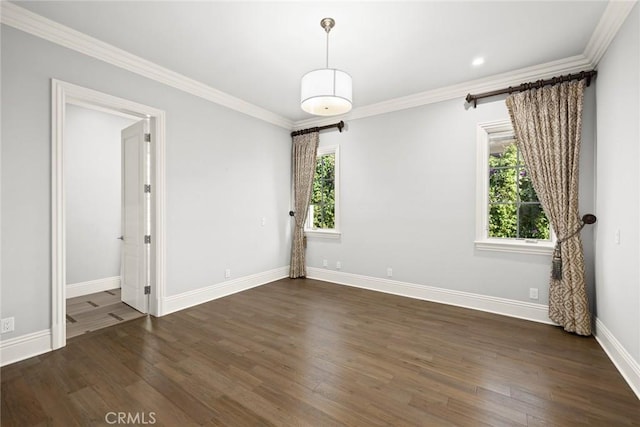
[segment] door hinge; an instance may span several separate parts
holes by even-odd
[[[151,193],[151,185],[149,184],[145,184],[144,187],[144,193]]]
[[[145,142],[151,142],[151,135],[150,133],[146,133],[145,132],[144,137]]]
[[[151,293],[151,286],[148,285],[144,287],[144,294],[147,295]]]
[[[146,244],[150,244],[151,242],[151,236],[149,235],[145,235],[144,238],[144,243]]]

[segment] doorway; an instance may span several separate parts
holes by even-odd
[[[66,332],[67,262],[68,250],[67,246],[66,175],[65,149],[69,143],[65,130],[65,119],[68,109],[79,107],[129,118],[136,122],[122,132],[122,233],[112,239],[122,238],[122,255],[121,259],[122,299],[137,310],[157,316],[161,315],[161,302],[164,295],[164,189],[164,131],[165,115],[164,111],[58,80],[52,80],[52,349],[64,347],[67,337]]]
[[[66,263],[66,333],[67,339],[146,315],[148,311],[148,295],[145,291],[148,275],[148,244],[144,245],[144,236],[149,234],[149,194],[142,190],[147,187],[150,168],[149,143],[144,138],[149,132],[149,120],[117,112],[110,112],[68,102],[65,108],[64,148]]]

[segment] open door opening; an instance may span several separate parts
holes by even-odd
[[[65,118],[68,106],[76,106],[129,118],[128,123],[116,129],[115,144],[121,146],[122,152],[116,155],[116,162],[121,164],[121,194],[115,196],[122,199],[123,204],[116,212],[125,222],[116,227],[109,235],[109,240],[122,250],[116,256],[115,274],[107,278],[117,282],[116,286],[105,284],[101,290],[117,288],[113,293],[117,303],[133,312],[138,311],[156,316],[162,316],[162,302],[164,298],[164,279],[166,275],[164,238],[165,234],[165,111],[72,84],[52,79],[52,136],[51,271],[52,296],[51,301],[51,348],[55,350],[66,345],[67,335],[67,296],[77,291],[70,292],[67,283],[67,256],[66,201],[67,165],[65,161],[67,140]],[[85,278],[82,284],[98,287],[96,283],[85,283]],[[91,166],[81,164],[90,174]],[[96,254],[102,255],[101,251],[91,248]],[[93,238],[93,230],[85,234]],[[122,241],[116,240],[121,232]],[[102,209],[100,205],[91,212]],[[92,128],[92,137],[97,131]],[[80,260],[85,255],[80,252]]]

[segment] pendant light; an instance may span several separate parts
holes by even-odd
[[[301,84],[301,108],[306,112],[314,115],[323,116],[332,116],[346,113],[352,109],[352,77],[347,73],[337,69],[329,68],[329,34],[336,22],[331,18],[325,18],[321,20],[321,26],[325,31],[327,36],[326,47],[326,68],[310,71],[302,77]]]

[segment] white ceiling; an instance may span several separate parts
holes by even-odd
[[[337,24],[330,36],[330,66],[346,71],[353,76],[354,108],[572,56],[582,54],[607,5],[606,1],[559,1],[381,2],[306,2],[192,2],[176,1],[172,2],[31,1],[17,3],[22,7],[268,110],[295,122],[312,117],[299,109],[299,87],[301,75],[313,69],[325,67],[325,34],[319,23],[322,17],[333,17]],[[477,56],[485,57],[485,64],[474,68],[470,62]]]

